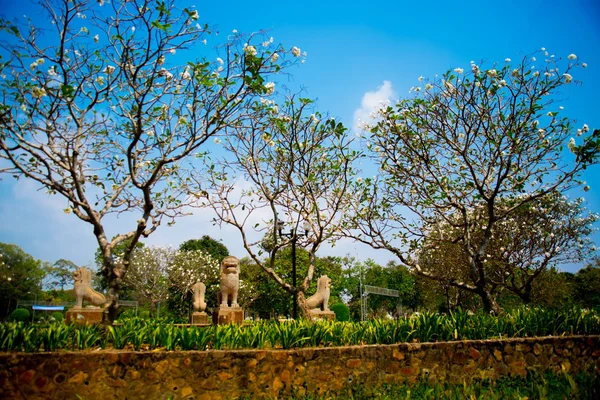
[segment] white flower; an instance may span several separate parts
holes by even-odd
[[[27,105],[24,103],[22,103],[20,107],[23,112],[26,112],[27,110]]]
[[[273,82],[267,82],[264,86],[265,89],[267,94],[271,94],[274,93],[275,87],[275,83]]]
[[[587,192],[590,190],[590,186],[586,185],[583,187],[583,189],[586,193]]]
[[[517,69],[513,69],[512,74],[513,77],[519,77],[519,70]]]
[[[572,77],[570,74],[566,73],[564,73],[563,76],[565,79],[565,83],[567,83],[567,84],[571,82],[573,78]]]
[[[40,65],[43,65],[45,61],[43,58],[40,58],[35,61]]]
[[[32,90],[32,96],[35,98],[39,99],[47,95],[47,94],[44,88],[37,87],[33,87]]]
[[[496,69],[490,69],[492,70],[488,70],[487,69],[486,74],[491,77],[495,77],[497,76],[497,72]]]
[[[535,62],[536,61],[536,57],[532,57],[531,60]]]
[[[99,6],[103,6],[105,2],[104,0],[98,0],[98,4]]]
[[[363,180],[361,177],[357,177],[356,180],[357,183],[360,184],[364,181]]]
[[[506,63],[510,63],[511,61],[511,59],[510,58],[506,58],[505,61]]]
[[[217,58],[216,60],[219,64],[223,65],[224,63],[224,62],[221,58]]]
[[[504,80],[500,80],[499,83],[499,85],[502,87],[506,86],[507,82],[506,84],[506,80],[502,79]]]
[[[30,64],[30,67],[32,70],[37,68],[38,67],[38,63],[36,62],[34,62]]]
[[[571,53],[568,57],[569,60],[573,60],[577,58],[577,57],[576,55],[572,53],[572,55]]]
[[[542,46],[541,51],[546,51],[546,49],[547,48],[543,47]]]
[[[108,74],[112,74],[115,70],[115,67],[110,65],[105,68],[104,72]]]
[[[568,147],[571,152],[573,152],[575,151],[576,143],[574,138],[571,138],[568,144]]]
[[[537,77],[541,74],[540,73],[539,71],[535,71],[533,74],[533,76]]]
[[[428,83],[425,85],[425,90],[429,90],[433,88],[433,85],[432,85]]]
[[[96,79],[97,84],[102,85],[104,85],[105,81],[104,82],[104,77],[100,76],[99,75]]]
[[[547,252],[544,254],[546,258],[550,258],[551,254],[548,252]]]
[[[257,53],[256,48],[253,46],[246,44],[244,46],[244,53],[250,56],[255,56]]]
[[[476,65],[472,63],[471,66],[472,71],[474,75],[478,75],[479,71],[479,67]]]
[[[162,69],[158,72],[158,76],[164,77],[168,80],[171,80],[173,76],[169,71],[164,68],[160,68]]]
[[[582,68],[585,68],[589,65],[587,63],[583,63],[581,64]]]
[[[299,57],[301,54],[301,49],[295,46],[291,49],[292,54],[296,57]]]
[[[275,63],[279,59],[279,55],[277,53],[273,53],[271,57],[271,62]]]
[[[70,214],[72,211],[72,209],[70,208],[67,208],[63,209],[63,210],[65,214]]]
[[[176,55],[176,50],[177,49],[173,48],[169,50],[169,53],[174,55],[175,53]]]
[[[214,140],[213,140],[215,144],[220,144],[221,142],[222,141],[218,138],[214,138]]]
[[[423,76],[419,76],[418,80],[421,81],[425,80],[424,79],[424,77]]]
[[[454,71],[455,72],[458,74],[461,74],[465,71],[461,68],[455,68]]]
[[[475,86],[478,87],[482,86],[481,85],[481,84],[478,80],[476,83],[475,81]]]
[[[192,77],[191,76],[187,68],[186,68],[182,74],[181,75],[181,79],[184,80],[188,80]]]
[[[132,26],[131,28],[131,32],[134,33],[136,29],[135,26]]]
[[[582,128],[582,131],[585,133],[589,131],[589,126],[586,124],[584,124]]]
[[[198,11],[196,10],[195,10],[191,13],[190,17],[193,21],[197,20],[199,17]]]
[[[164,55],[162,55],[158,57],[157,62],[158,65],[163,65],[165,61],[165,59]]]
[[[57,75],[56,71],[54,67],[50,67],[47,72],[48,74],[48,75],[52,76],[56,76]]]
[[[187,122],[186,118],[182,116],[182,117],[179,118],[178,123],[182,125],[185,125]]]

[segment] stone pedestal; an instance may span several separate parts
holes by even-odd
[[[239,307],[220,307],[213,312],[213,324],[218,325],[228,324],[232,323],[239,324],[243,324],[244,320],[244,313],[243,308]]]
[[[334,312],[329,310],[325,311],[317,310],[310,310],[310,313],[313,318],[317,319],[321,319],[331,321],[335,321],[335,314]]]
[[[210,323],[208,319],[208,316],[206,312],[194,312],[191,317],[191,325],[202,326],[206,326],[210,325]]]
[[[103,310],[102,308],[79,308],[75,307],[67,310],[65,320],[67,324],[71,322],[85,324],[98,324],[102,322]]]

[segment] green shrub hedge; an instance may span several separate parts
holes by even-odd
[[[29,310],[22,308],[16,308],[11,314],[9,318],[11,321],[24,322],[29,320],[30,318],[30,314]]]
[[[348,306],[346,304],[342,303],[338,303],[331,306],[330,309],[334,312],[336,316],[336,320],[342,322],[349,321],[350,319],[350,310]]]

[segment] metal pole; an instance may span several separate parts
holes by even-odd
[[[294,289],[293,298],[293,319],[297,319],[297,291],[296,287],[297,283],[296,278],[296,242],[297,236],[295,230],[292,234],[292,280]]]

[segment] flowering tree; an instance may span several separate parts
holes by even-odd
[[[134,250],[132,256],[128,272],[123,281],[123,284],[132,288],[137,295],[150,302],[150,312],[153,313],[157,303],[161,302],[166,300],[168,295],[167,274],[169,267],[173,263],[174,253],[170,248],[160,247],[142,247]]]
[[[577,178],[579,172],[589,164],[597,151],[587,125],[580,125],[579,130],[563,114],[562,108],[556,104],[556,97],[562,86],[574,83],[573,71],[585,66],[573,53],[565,63],[543,50],[514,63],[509,59],[486,70],[473,62],[468,73],[460,67],[448,72],[440,79],[426,82],[422,77],[424,86],[414,88],[415,96],[381,110],[379,120],[369,127],[372,153],[380,165],[381,175],[358,188],[361,198],[346,232],[350,236],[378,248],[388,249],[416,273],[477,294],[487,310],[500,311],[490,291],[490,277],[486,267],[487,249],[501,222],[509,219],[524,206],[535,202],[550,193],[563,192],[580,184]],[[425,241],[460,244],[467,261],[468,280],[452,273],[439,275],[425,269],[419,264],[419,250]],[[502,200],[508,197],[516,199],[509,208]],[[563,147],[568,147],[573,155],[564,154]],[[441,230],[442,224],[451,228]]]
[[[594,231],[592,225],[599,219],[597,214],[585,212],[582,199],[571,201],[561,194],[554,192],[528,203],[522,204],[508,217],[498,222],[495,227],[486,250],[484,262],[490,296],[495,300],[503,290],[511,291],[527,304],[532,303],[534,284],[543,273],[561,264],[584,261],[595,249],[588,236]],[[432,232],[427,240],[423,242],[419,258],[419,264],[421,269],[446,281],[452,279],[469,280],[469,268],[468,255],[461,244],[446,242],[441,240],[453,230],[452,225],[444,223],[437,232]],[[521,201],[520,197],[503,199],[498,205],[498,209],[512,208],[515,202]],[[469,233],[474,237],[483,235],[483,230],[475,228]],[[457,215],[454,219],[455,223],[459,223],[461,216]],[[445,283],[444,289],[447,293],[451,285]]]
[[[202,158],[201,147],[214,135],[225,127],[251,116],[248,106],[251,99],[271,90],[273,84],[264,81],[266,76],[279,71],[285,64],[285,52],[268,41],[259,47],[251,44],[254,39],[235,34],[220,48],[222,57],[212,61],[201,59],[176,65],[174,54],[180,56],[195,45],[205,43],[210,32],[207,25],[198,24],[199,15],[195,9],[177,9],[175,0],[155,1],[115,1],[105,5],[103,1],[63,1],[39,3],[50,24],[43,29],[30,23],[23,27],[1,20],[3,35],[0,45],[4,62],[0,66],[0,158],[3,162],[0,172],[35,180],[51,194],[61,195],[68,201],[65,211],[92,225],[102,254],[102,272],[109,285],[104,321],[109,324],[115,319],[118,302],[119,288],[129,266],[131,254],[138,240],[151,234],[165,218],[171,221],[182,214],[186,199],[184,162],[192,155]],[[108,214],[135,213],[137,221],[130,231],[108,240],[104,220]],[[130,240],[121,260],[114,259],[113,248],[125,240]]]
[[[228,158],[217,163],[209,168],[207,184],[199,183],[205,195],[200,203],[211,205],[217,216],[215,220],[219,225],[228,224],[239,230],[246,250],[254,262],[279,285],[290,294],[297,294],[298,303],[308,316],[305,300],[305,293],[315,272],[316,252],[325,241],[332,239],[339,230],[343,215],[349,207],[350,195],[350,182],[356,178],[352,163],[361,155],[352,148],[352,140],[347,137],[344,126],[331,118],[324,118],[318,113],[311,114],[312,104],[311,100],[291,96],[280,106],[265,98],[254,104],[255,113],[260,116],[250,123],[229,127],[223,139],[223,145],[229,154]],[[294,241],[308,252],[308,267],[300,282],[295,285],[276,271],[277,252],[284,247],[289,247]],[[291,228],[291,233],[286,236],[279,233]],[[266,250],[267,258],[261,257]]]

